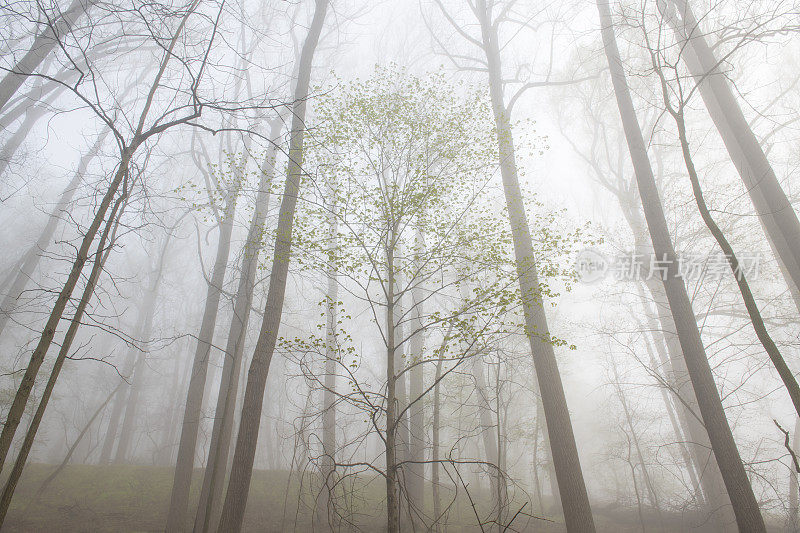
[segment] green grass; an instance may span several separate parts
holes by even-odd
[[[162,531],[164,527],[172,480],[173,469],[169,467],[69,465],[64,469],[39,498],[32,498],[42,482],[56,468],[50,465],[34,464],[27,467],[11,505],[4,531],[47,532],[75,531],[114,532]],[[288,513],[289,523],[293,524],[298,481],[293,480],[287,491],[288,472],[255,471],[253,478],[245,522],[245,531],[283,531],[282,520],[284,502],[288,492],[291,507]],[[190,500],[191,519],[197,502],[201,477],[199,470],[193,478]],[[307,524],[301,514],[297,529],[302,532]]]
[[[16,492],[3,532],[144,532],[163,531],[169,499],[173,472],[172,467],[70,465],[63,470],[40,497],[33,498],[42,482],[56,467],[50,465],[32,464],[27,467]],[[297,475],[290,477],[288,471],[254,471],[244,524],[245,532],[311,532],[308,487],[307,483],[304,498],[300,498],[300,481]],[[357,487],[347,498],[361,532],[385,532],[385,487],[381,479],[357,479]],[[597,505],[593,506],[598,532],[623,533],[640,531],[641,527],[635,509]],[[461,498],[448,517],[448,532],[477,532],[474,514],[466,498]],[[649,521],[648,532],[665,532],[682,531],[679,514],[663,513],[662,522]],[[190,514],[186,521],[189,529],[193,520],[202,476],[200,471],[196,471],[190,493]],[[564,530],[557,522],[530,521],[524,531],[549,533]],[[697,516],[693,533],[709,532],[708,526],[695,527],[703,520]],[[522,518],[513,525],[520,527],[526,521]],[[474,499],[484,495],[488,502],[488,494],[472,494]],[[487,511],[486,505],[479,505],[482,513]],[[343,527],[342,531],[357,531]],[[770,531],[780,531],[778,526]],[[518,504],[512,506],[516,511]]]

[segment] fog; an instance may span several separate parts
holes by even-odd
[[[0,459],[0,530],[33,532],[72,531],[661,532],[800,531],[800,386],[800,232],[795,193],[800,154],[800,5],[784,0],[652,1],[404,0],[199,1],[17,0],[0,4]]]

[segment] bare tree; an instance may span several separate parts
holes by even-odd
[[[765,525],[725,415],[706,355],[689,298],[683,281],[677,269],[677,259],[667,227],[661,202],[627,84],[626,76],[616,42],[609,6],[607,0],[597,0],[597,6],[600,17],[602,37],[617,101],[635,173],[640,196],[651,237],[654,253],[666,270],[662,280],[693,387],[697,398],[701,415],[705,425],[731,501],[739,528],[745,531],[766,531]]]
[[[290,135],[288,172],[278,217],[278,221],[268,294],[261,330],[249,370],[230,478],[219,526],[221,530],[236,532],[241,530],[250,484],[267,377],[279,330],[285,293],[291,250],[291,243],[295,212],[303,171],[305,119],[313,60],[329,4],[328,0],[316,0],[313,19],[300,56],[297,81],[295,86]]]

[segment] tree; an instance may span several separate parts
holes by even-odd
[[[316,0],[313,19],[301,52],[292,108],[292,121],[290,133],[288,171],[279,213],[268,294],[261,330],[248,373],[240,424],[234,453],[230,479],[224,503],[220,525],[221,530],[237,532],[241,529],[251,479],[267,375],[277,339],[281,318],[291,251],[291,244],[295,210],[298,199],[303,170],[305,119],[313,59],[325,19],[328,6],[328,0]]]
[[[525,89],[554,82],[526,83],[507,103],[506,99],[498,27],[507,19],[514,2],[499,8],[495,15],[495,1],[478,0],[470,7],[480,28],[480,37],[473,37],[457,26],[448,14],[448,19],[459,34],[478,48],[484,57],[479,61],[478,69],[487,73],[499,147],[499,159],[509,219],[513,234],[519,281],[526,305],[525,312],[526,327],[539,385],[551,451],[566,524],[569,531],[594,531],[594,524],[559,370],[550,336],[547,319],[542,306],[537,305],[541,292],[533,251],[530,229],[522,200],[511,123],[511,112],[514,104]],[[441,1],[436,1],[443,13],[447,13]]]
[[[699,408],[732,503],[739,528],[744,531],[765,531],[765,526],[725,415],[706,355],[689,298],[677,268],[677,257],[671,241],[659,196],[641,132],[632,102],[616,41],[608,1],[598,0],[597,6],[600,17],[602,37],[625,134],[634,167],[638,188],[650,234],[654,252],[666,269],[662,280],[693,387],[698,400]]]

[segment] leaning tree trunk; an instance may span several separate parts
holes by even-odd
[[[98,138],[93,146],[80,160],[76,171],[72,179],[62,193],[56,206],[49,216],[47,223],[36,241],[26,252],[20,260],[19,264],[11,271],[2,286],[9,287],[0,305],[0,337],[7,324],[16,302],[23,293],[39,262],[42,254],[50,244],[63,214],[71,202],[87,170],[90,163],[97,155],[110,129],[106,129]]]
[[[800,417],[800,387],[776,344],[769,333],[749,285],[746,274],[741,268],[737,257],[730,243],[714,220],[706,203],[704,197],[690,149],[682,110],[678,112],[671,112],[677,127],[684,160],[698,209],[704,222],[724,254],[738,286],[752,325],[760,342],[767,353],[769,358],[783,382],[797,413]],[[662,79],[665,101],[669,106],[666,82]]]
[[[66,307],[77,284],[89,255],[89,250],[101,225],[105,222],[110,225],[112,220],[106,221],[106,215],[111,204],[128,172],[128,168],[135,146],[130,146],[122,151],[122,158],[114,176],[99,205],[91,223],[86,230],[66,281],[59,294],[46,322],[37,345],[32,354],[7,416],[0,438],[0,471],[3,466],[18,426],[20,422],[35,382],[36,377],[51,344]]]
[[[94,293],[95,288],[116,236],[116,232],[128,195],[128,190],[126,186],[123,193],[117,198],[109,216],[109,222],[104,229],[98,243],[93,266],[63,341],[38,405],[22,443],[14,464],[0,496],[0,529],[7,514],[12,499],[45,412],[61,370],[68,355],[86,309]]]
[[[787,284],[794,286],[795,290],[800,290],[800,222],[761,146],[746,119],[732,91],[726,75],[721,71],[720,64],[706,40],[688,2],[684,0],[672,0],[683,20],[677,20],[674,10],[661,8],[682,46],[682,57],[692,75],[698,83],[701,96],[749,195],[778,260],[782,265]]]
[[[169,533],[183,530],[188,508],[189,492],[195,459],[195,454],[211,350],[218,311],[229,257],[234,218],[238,193],[233,185],[226,195],[225,206],[220,223],[219,238],[211,278],[208,284],[204,310],[190,376],[177,455],[177,463],[175,468],[169,508],[165,530]]]
[[[226,469],[228,462],[245,340],[252,302],[262,238],[269,205],[271,184],[274,175],[277,144],[273,144],[269,149],[261,169],[261,176],[254,212],[245,242],[240,275],[227,342],[208,455],[194,527],[194,531],[206,533],[214,528],[218,521]],[[282,127],[281,121],[274,121],[271,128],[270,138],[276,143]]]
[[[301,52],[294,102],[289,151],[289,164],[282,202],[280,207],[268,293],[262,325],[248,374],[239,429],[234,454],[230,479],[221,517],[220,530],[235,533],[241,530],[251,480],[267,377],[279,330],[288,274],[294,217],[303,171],[305,117],[313,59],[328,7],[328,0],[316,0],[316,6],[311,26]]]
[[[504,101],[502,72],[500,60],[500,45],[496,29],[490,22],[485,0],[477,0],[476,5],[481,14],[480,21],[482,40],[488,66],[490,95],[496,124],[501,174],[512,233],[526,329],[540,390],[553,460],[567,528],[570,532],[593,532],[595,529],[565,395],[543,306],[531,236],[518,177],[510,121]]]
[[[659,195],[631,98],[616,42],[608,0],[597,0],[597,6],[600,17],[603,42],[611,73],[614,90],[631,156],[640,195],[655,254],[667,267],[663,282],[666,294],[673,317],[691,381],[699,404],[699,408],[729,494],[740,530],[750,532],[767,531],[725,415],[683,280],[679,277],[677,259],[669,233]]]
[[[645,285],[655,305],[657,321],[652,330],[660,332],[660,339],[653,339],[660,362],[667,370],[667,382],[675,399],[677,415],[688,441],[686,445],[692,461],[687,463],[687,469],[694,469],[698,478],[707,507],[707,511],[718,530],[722,531],[735,520],[725,485],[705,427],[697,415],[700,411],[676,329],[675,322],[671,313],[664,286],[655,276],[648,276]],[[645,251],[644,237],[646,230],[638,210],[640,206],[631,205],[629,209],[622,209],[635,236],[637,253]],[[643,293],[639,295],[644,299]]]
[[[29,76],[33,73],[50,53],[58,46],[61,39],[72,31],[77,20],[94,4],[97,0],[73,0],[69,8],[65,11],[52,23],[48,23],[47,27],[36,37],[30,49],[6,74],[0,82],[0,112]]]

